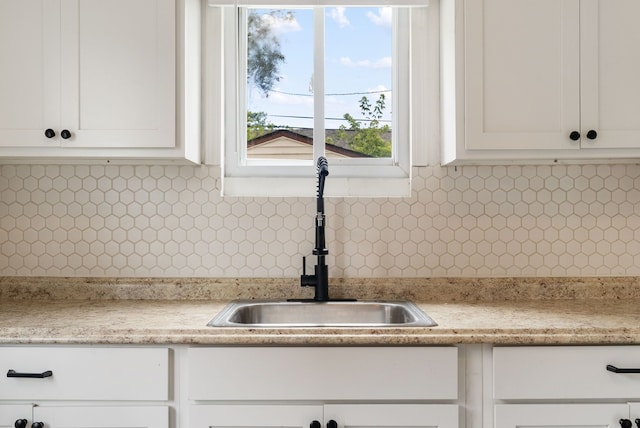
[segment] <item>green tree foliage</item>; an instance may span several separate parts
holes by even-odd
[[[293,13],[289,11],[279,10],[273,10],[267,15],[259,14],[254,10],[250,10],[248,14],[248,37],[247,42],[248,68],[247,79],[263,92],[267,98],[275,83],[281,79],[280,72],[280,65],[285,62],[285,57],[281,51],[280,41],[274,31],[272,23],[278,20],[290,20],[294,19]]]
[[[251,141],[253,139],[261,136],[272,131],[276,128],[275,124],[267,123],[267,114],[264,112],[253,112],[247,111],[247,141]]]
[[[380,120],[383,115],[383,111],[385,107],[385,97],[382,93],[373,107],[368,98],[364,95],[360,100],[360,109],[365,121],[358,121],[347,113],[342,117],[349,123],[349,128],[342,124],[336,134],[336,138],[346,142],[352,150],[369,155],[373,157],[391,157],[391,142],[384,139],[383,135],[390,132],[390,128],[387,124],[380,126]]]

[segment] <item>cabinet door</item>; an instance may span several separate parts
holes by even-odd
[[[465,150],[579,150],[579,142],[570,140],[568,135],[573,131],[579,131],[580,121],[580,49],[579,0],[464,0],[465,24]]]
[[[326,405],[324,412],[325,421],[335,420],[339,428],[345,428],[366,427],[370,428],[385,427],[392,427],[396,428],[409,427],[459,428],[458,418],[459,412],[457,405],[403,405],[381,404],[377,405]]]
[[[495,406],[495,428],[543,428],[547,427],[560,428],[619,428],[619,419],[629,417],[629,406],[625,404],[529,404],[526,405],[507,404]]]
[[[189,428],[201,428],[220,427],[231,428],[235,427],[252,428],[286,427],[291,428],[308,428],[313,421],[322,422],[322,406],[292,405],[191,405],[189,411]]]
[[[31,147],[59,145],[59,138],[45,138],[45,129],[57,130],[59,122],[60,64],[60,42],[59,38],[60,24],[60,1],[36,0],[0,0],[0,146],[14,146]]]
[[[65,407],[34,407],[33,420],[42,423],[48,428],[168,428],[169,422],[169,416],[168,407],[162,406],[155,407],[151,406],[127,407],[123,406],[111,407],[91,406]]]
[[[640,29],[637,23],[637,18],[640,14],[640,3],[636,0],[581,0],[581,49],[582,73],[581,77],[582,117],[582,148],[640,148],[640,57]],[[596,131],[598,136],[594,139],[584,138],[590,130]]]
[[[0,428],[14,428],[17,420],[24,419],[28,421],[26,426],[30,427],[32,422],[32,412],[33,406],[29,404],[0,404]]]
[[[629,408],[629,418],[633,421],[640,418],[640,403],[630,403]]]
[[[63,146],[98,148],[171,148],[176,146],[175,67],[175,0],[60,0],[62,7],[61,15],[62,73],[61,127],[70,131],[72,136],[63,142]]]

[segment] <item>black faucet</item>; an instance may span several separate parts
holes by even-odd
[[[324,200],[324,186],[326,177],[329,173],[327,159],[323,156],[319,156],[317,163],[317,177],[318,181],[317,188],[317,210],[315,226],[315,247],[311,253],[317,257],[317,263],[314,268],[314,275],[306,275],[306,261],[303,256],[303,273],[301,276],[301,286],[310,286],[315,287],[314,301],[324,302],[329,301],[328,280],[328,268],[326,264],[325,257],[328,253],[325,242],[325,223]]]

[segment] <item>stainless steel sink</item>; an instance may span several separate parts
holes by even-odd
[[[220,327],[370,327],[429,327],[438,325],[432,319],[413,303],[408,301],[331,301],[327,302],[299,301],[266,301],[248,300],[246,301],[235,301],[226,306],[218,315],[209,322],[207,326]]]

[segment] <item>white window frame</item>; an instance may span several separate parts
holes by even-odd
[[[246,113],[244,103],[236,100],[246,100],[243,90],[246,79],[239,79],[238,60],[238,3],[221,5],[219,1],[208,0],[216,6],[206,8],[205,42],[205,113],[206,163],[221,165],[222,191],[223,196],[314,196],[316,179],[315,161],[271,161],[246,159],[246,149],[237,141],[244,141],[240,134],[246,132]],[[428,62],[435,56],[425,47],[427,37],[433,37],[434,30],[427,28],[435,21],[426,22],[428,14],[425,7],[412,7],[393,14],[397,22],[405,12],[407,20],[402,25],[394,24],[398,33],[394,40],[394,93],[392,110],[394,114],[393,143],[393,158],[329,159],[330,176],[326,183],[325,196],[386,197],[406,197],[411,195],[411,171],[416,162],[412,162],[412,141],[418,136],[421,147],[428,133],[424,119],[431,103],[424,103],[428,92],[433,91],[433,86],[424,84],[424,76],[418,75],[419,85],[414,80],[415,73],[425,73]],[[315,141],[324,141],[323,111],[316,106],[315,113]],[[413,148],[420,164],[426,164],[426,150]],[[314,81],[316,91],[324,93],[322,78]],[[314,148],[314,159],[324,154],[324,146]],[[270,7],[288,7],[291,3],[269,3]],[[314,69],[314,76],[324,76],[324,70]],[[425,0],[410,0],[419,5],[425,6]],[[315,55],[324,56],[324,52],[316,48]],[[334,4],[353,5],[353,0]],[[413,126],[413,117],[417,117],[417,126]],[[379,0],[363,3],[369,6]],[[421,92],[415,94],[416,85]]]

